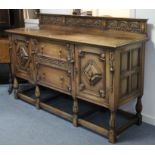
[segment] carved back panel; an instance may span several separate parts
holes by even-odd
[[[99,17],[83,16],[65,15],[46,14],[40,14],[40,24],[43,25],[57,25],[72,26],[85,27],[89,27],[97,29],[108,30],[112,30],[121,31],[139,33],[146,33],[146,24],[147,20],[145,19],[141,19],[123,18],[105,17]]]

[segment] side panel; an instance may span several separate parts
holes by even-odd
[[[143,69],[143,63],[144,63],[142,59],[143,59],[143,48],[142,44],[136,44],[134,45],[125,47],[121,49],[120,56],[120,94],[119,99],[120,97],[120,103],[125,103],[129,100],[141,94],[141,90],[143,87],[143,78],[142,71],[143,73],[142,67]]]

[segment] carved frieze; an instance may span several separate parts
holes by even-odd
[[[45,16],[47,15],[42,15],[40,18],[40,23],[42,24],[46,23],[47,24],[59,25],[63,25],[65,21],[64,22],[64,17],[62,16],[47,16],[49,15]]]
[[[87,18],[89,19],[82,18],[78,17],[80,18],[68,17],[70,18],[66,18],[66,23],[65,21],[66,25],[73,26],[77,26],[92,27],[100,27],[101,29],[102,25],[102,19],[98,19],[90,18],[91,19]]]
[[[121,18],[103,17],[92,17],[88,16],[88,17],[65,15],[49,15],[43,14],[41,15],[40,16],[40,23],[43,24],[63,25],[68,26],[78,26],[95,28],[99,29],[103,29],[103,30],[107,29],[119,31],[131,32],[142,33],[146,33],[146,20],[135,19]]]
[[[36,59],[37,63],[42,64],[44,64],[55,67],[65,70],[69,70],[68,62],[58,59],[54,58],[48,58],[44,56],[37,56]]]

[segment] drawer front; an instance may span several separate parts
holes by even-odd
[[[67,60],[69,55],[69,44],[55,42],[53,41],[39,41],[38,43],[39,53],[45,56],[52,57],[54,58]]]
[[[38,74],[37,80],[39,84],[42,84],[48,87],[56,88],[57,90],[61,90],[67,93],[71,93],[71,79],[67,72],[63,70],[59,70],[55,68],[45,65],[39,65]]]
[[[76,66],[77,70],[78,70],[76,79],[77,87],[77,95],[82,98],[87,100],[92,101],[95,103],[102,104],[106,103],[106,70],[105,64],[106,50],[105,52],[102,48],[98,48],[87,46],[76,46],[76,52],[75,50],[76,56],[76,61],[77,59]]]
[[[53,88],[59,91],[64,91],[62,92],[67,93],[71,94],[72,89],[72,82],[71,82],[73,77],[74,53],[74,46],[70,44],[66,44],[64,43],[51,41],[45,40],[46,41],[38,40],[34,43],[33,44],[37,52],[35,57],[35,61],[37,65],[36,69],[38,74],[37,75],[37,82],[42,85]]]

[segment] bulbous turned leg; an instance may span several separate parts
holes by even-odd
[[[9,86],[8,93],[11,94],[13,90],[13,82],[12,75],[11,66],[9,64]]]
[[[116,141],[116,111],[110,111],[110,115],[109,124],[109,142],[111,143],[115,143]]]
[[[78,106],[78,102],[77,98],[75,98],[73,104],[73,125],[77,127],[78,125],[78,112],[79,110]]]
[[[14,95],[15,99],[18,99],[18,90],[19,86],[17,78],[15,76],[14,81],[13,87],[14,89]]]
[[[35,104],[37,109],[40,109],[40,89],[38,85],[35,87],[35,95],[36,99]]]
[[[136,115],[138,119],[137,124],[137,125],[141,125],[142,123],[142,114],[141,116],[142,108],[142,103],[141,98],[143,97],[139,96],[137,99],[136,110]]]

